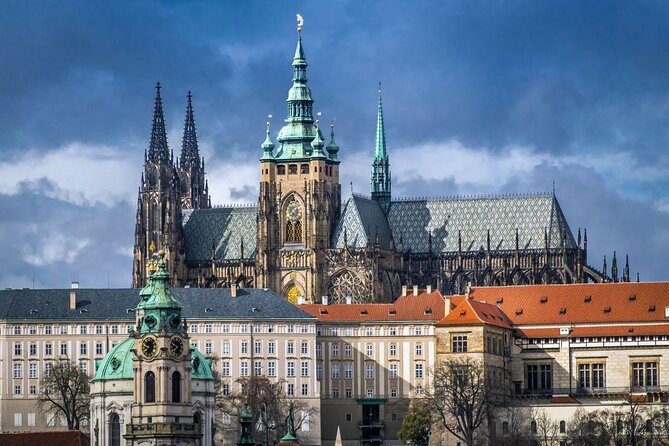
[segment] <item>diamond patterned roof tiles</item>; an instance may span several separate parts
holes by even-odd
[[[378,232],[380,246],[387,249],[390,247],[390,243],[392,236],[388,222],[378,202],[369,198],[360,196],[354,194],[347,202],[332,237],[332,246],[340,249],[344,247],[344,228],[346,228],[346,234],[349,247],[363,248],[369,243],[374,243]]]
[[[487,247],[487,231],[490,230],[491,250],[508,250],[515,249],[515,233],[518,228],[520,249],[544,249],[544,230],[548,228],[548,243],[550,248],[562,248],[562,234],[566,232],[567,238],[566,243],[568,248],[576,248],[576,244],[565,218],[556,199],[552,194],[470,198],[452,198],[392,201],[388,217],[389,223],[398,249],[405,252],[429,252],[428,234],[432,233],[432,249],[436,252],[452,252],[458,250],[458,230],[462,234],[462,251],[474,251]]]
[[[215,255],[216,259],[230,260],[241,259],[241,247],[243,239],[244,259],[254,259],[256,247],[257,209],[254,205],[244,207],[218,207],[206,209],[183,210],[183,222],[186,244],[186,258],[188,262],[197,261],[211,261],[212,242],[215,246]]]

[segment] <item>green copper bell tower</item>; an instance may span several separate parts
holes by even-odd
[[[381,87],[379,82],[377,116],[377,122],[375,148],[371,174],[371,197],[379,203],[385,214],[389,211],[391,200],[391,176],[389,164],[389,158],[387,153],[381,92]]]

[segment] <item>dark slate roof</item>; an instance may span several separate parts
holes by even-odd
[[[410,200],[393,201],[388,215],[388,219],[398,251],[429,252],[429,234],[432,234],[432,248],[434,252],[453,252],[458,250],[458,230],[462,235],[462,251],[476,251],[487,246],[487,231],[490,230],[491,242],[491,250],[508,250],[515,249],[515,230],[519,231],[519,248],[524,249],[544,249],[544,228],[548,228],[548,243],[550,248],[562,248],[563,233],[567,235],[566,244],[568,248],[575,248],[576,244],[566,220],[554,195],[530,195]]]
[[[210,261],[212,254],[212,243],[215,247],[215,258],[228,260],[241,259],[241,245],[243,239],[244,259],[254,259],[256,250],[257,210],[256,206],[246,206],[244,207],[218,207],[206,209],[184,210],[183,217],[183,223],[186,245],[186,262]]]
[[[130,320],[134,320],[134,309],[139,301],[139,289],[38,289],[34,290],[0,290],[0,320]],[[209,289],[201,288],[173,288],[172,292],[182,305],[182,316],[187,319],[227,320],[262,319],[311,319],[312,317],[272,291],[263,289],[237,289],[237,298],[232,298],[230,288]],[[78,304],[75,310],[69,309],[69,298],[71,290],[76,292]]]
[[[378,202],[369,198],[361,196],[357,194],[354,194],[347,202],[333,234],[332,243],[333,248],[344,248],[344,229],[346,229],[346,236],[349,247],[353,247],[360,248],[375,243],[377,232],[379,239],[379,243],[382,248],[389,249],[392,235],[388,221]]]

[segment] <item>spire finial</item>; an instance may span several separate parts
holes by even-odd
[[[297,25],[297,31],[299,35],[302,31],[303,21],[304,23],[303,17],[298,13],[297,15],[296,13]]]
[[[192,92],[189,90],[187,94],[187,105],[182,144],[180,163],[183,168],[200,166],[200,159],[194,117],[194,113],[192,103]]]
[[[168,162],[170,158],[167,141],[161,94],[160,92],[161,88],[160,82],[156,82],[156,92],[152,127],[150,143],[148,154],[148,159],[153,162]]]
[[[371,197],[380,203],[382,210],[387,214],[389,210],[391,199],[391,175],[389,163],[389,159],[387,154],[385,132],[381,88],[381,82],[378,83],[378,91],[377,119],[375,145],[371,176]]]
[[[270,135],[271,121],[272,115],[268,113],[266,124],[266,136],[265,140],[260,147],[263,149],[263,155],[261,161],[265,160],[269,160],[273,159],[273,150],[275,146],[271,139]]]

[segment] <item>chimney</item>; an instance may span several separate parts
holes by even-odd
[[[403,285],[402,288],[402,297],[406,297],[407,295],[407,285]]]
[[[79,282],[77,281],[72,281],[71,284],[71,289],[79,289]]]
[[[466,299],[470,299],[471,297],[471,291],[472,287],[471,286],[471,282],[468,282],[468,283],[465,290],[465,295]]]
[[[346,304],[350,305],[352,303],[352,299],[351,296],[346,296],[345,299]]]
[[[451,308],[451,302],[450,298],[446,297],[444,299],[445,309],[444,316],[448,316],[450,314]]]
[[[327,306],[329,302],[328,296],[322,296],[321,300],[323,305]]]
[[[303,305],[305,304],[305,300],[304,296],[298,296],[297,303],[299,305]]]
[[[72,311],[73,310],[77,308],[77,300],[76,291],[72,290],[71,292],[70,290],[69,301],[69,307]]]
[[[432,292],[432,287],[431,285],[427,285],[427,286],[426,290],[427,294],[431,294]]]
[[[419,286],[415,285],[413,287],[413,296],[418,296],[418,287]]]
[[[233,283],[230,289],[232,299],[237,297],[237,288],[236,284]]]

